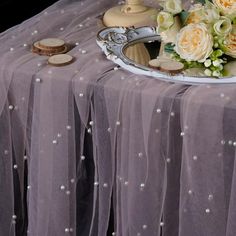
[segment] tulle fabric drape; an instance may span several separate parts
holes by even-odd
[[[162,82],[152,78],[134,75],[118,68],[106,59],[95,43],[96,34],[99,29],[98,18],[107,9],[118,2],[105,0],[95,1],[90,0],[80,1],[61,0],[43,12],[18,26],[0,34],[0,216],[0,236],[14,235],[51,236],[57,235],[102,236],[106,235],[109,222],[111,207],[114,213],[114,236],[236,236],[236,207],[235,156],[236,138],[235,111],[236,89],[235,85],[209,86],[188,86]],[[75,47],[68,53],[77,59],[74,63],[65,67],[53,67],[46,64],[47,58],[30,53],[30,47],[33,42],[44,37],[60,37]],[[155,1],[145,1],[153,5]]]

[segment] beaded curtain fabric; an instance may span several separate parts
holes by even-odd
[[[142,76],[137,76],[118,68],[106,59],[95,43],[98,17],[116,1],[104,0],[96,1],[92,0],[78,1],[61,0],[40,14],[0,35],[0,194],[0,236],[15,235],[49,236],[56,235],[105,236],[107,231],[111,205],[114,210],[114,235],[121,236],[203,236],[236,236],[236,170],[235,163],[236,131],[236,86],[187,86],[163,82]],[[58,37],[76,46],[68,53],[77,59],[74,63],[65,67],[53,67],[47,64],[47,57],[30,53],[30,45],[37,40],[49,37]]]

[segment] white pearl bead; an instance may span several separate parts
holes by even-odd
[[[14,48],[11,47],[10,50],[11,52],[14,51]]]
[[[147,229],[147,225],[144,225],[142,226],[144,230]]]
[[[80,159],[83,160],[85,160],[85,156],[83,154]]]
[[[236,142],[233,142],[233,146],[236,146]]]
[[[158,108],[156,111],[157,113],[161,113],[161,109]]]
[[[70,232],[73,232],[73,228],[70,228]]]
[[[14,220],[12,220],[12,224],[16,224],[16,221]]]
[[[70,195],[71,192],[68,190],[66,191],[66,195]]]
[[[86,54],[88,52],[86,50],[82,50],[81,52],[82,54]]]
[[[15,219],[13,220],[17,219],[17,216],[16,215],[12,215],[12,219]]]
[[[57,140],[53,140],[52,143],[54,144],[58,144],[58,141]]]
[[[69,125],[66,126],[67,130],[71,130],[71,126]]]
[[[100,184],[98,182],[94,182],[94,186],[98,186]]]
[[[69,232],[69,228],[65,228],[65,232],[68,233]]]
[[[125,181],[125,183],[123,183],[127,186],[128,185],[128,181]]]
[[[78,46],[79,44],[79,42],[76,42],[75,45]]]
[[[62,31],[65,29],[62,27],[59,29]]]
[[[19,167],[15,164],[14,166],[13,164],[13,168],[16,169]]]
[[[204,211],[208,214],[210,213],[210,209],[208,208]]]
[[[221,140],[221,144],[224,145],[225,145],[225,140]]]
[[[27,189],[30,190],[31,188],[30,184],[29,186],[28,184]]]
[[[195,154],[195,156],[193,156],[193,160],[196,160],[194,161],[198,160],[198,158]]]
[[[230,146],[234,143],[233,142],[232,140],[229,140],[228,143]]]
[[[116,124],[118,126],[120,126],[121,122],[119,121],[117,121]]]
[[[110,127],[106,130],[109,132],[113,131],[112,130]]]
[[[166,160],[167,163],[170,163],[171,161],[170,157],[169,159],[168,157]]]
[[[80,92],[79,97],[83,97],[84,95],[85,94],[81,93]]]
[[[36,30],[35,29],[34,34],[37,34],[39,32]]]
[[[141,236],[141,232],[140,234],[138,231],[137,236]]]
[[[9,105],[9,110],[13,110],[14,108],[14,106],[13,105]]]
[[[34,80],[38,83],[42,82],[41,81],[41,79],[39,78],[37,78]]]
[[[221,98],[224,98],[225,96],[224,92],[223,94],[222,92],[220,95]]]
[[[213,199],[213,195],[211,194],[209,194],[208,199],[210,201],[214,200]]]
[[[113,231],[112,236],[116,236],[116,233],[114,232]]]
[[[161,227],[164,226],[164,222],[160,222],[160,225]]]
[[[9,154],[9,151],[8,150],[4,150],[4,154],[7,155]]]
[[[91,121],[89,122],[90,126],[93,126],[95,124],[93,123],[95,122]]]
[[[141,188],[144,188],[145,186],[144,182],[143,184],[142,182],[140,185]]]
[[[173,117],[176,115],[174,114],[176,113],[172,112],[169,114]]]
[[[120,69],[118,67],[114,67],[114,71],[116,71]]]
[[[138,154],[138,155],[140,158],[143,157],[143,153],[141,152],[139,153]]]
[[[105,182],[103,185],[104,188],[107,188],[108,186],[107,182],[106,184]]]
[[[183,132],[182,131],[180,135],[183,136],[186,134]]]
[[[26,155],[23,157],[25,161],[26,159],[27,161],[27,156]]]
[[[59,132],[57,135],[58,138],[61,138],[62,136],[61,132],[60,134]]]
[[[83,27],[83,24],[79,24],[79,27]]]
[[[61,185],[60,188],[61,190],[65,190],[65,186],[63,185]]]
[[[23,43],[23,47],[25,47],[29,46],[25,43],[24,45]]]
[[[87,131],[88,133],[92,133],[92,132],[91,128],[88,128]]]
[[[70,182],[73,183],[75,182],[75,179],[71,179]]]
[[[192,189],[191,191],[190,189],[188,192],[189,195],[192,195],[193,193]]]

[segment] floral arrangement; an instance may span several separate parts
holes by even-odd
[[[213,0],[199,1],[193,5],[188,10],[184,10],[181,0],[168,0],[159,2],[163,9],[157,16],[157,31],[161,36],[165,44],[165,52],[170,53],[172,58],[184,64],[185,69],[194,68],[202,68],[204,75],[216,77],[229,76],[225,66],[231,62],[236,60],[236,0]]]

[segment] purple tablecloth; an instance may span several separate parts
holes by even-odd
[[[18,26],[0,34],[0,231],[0,235],[60,236],[65,234],[84,236],[106,236],[111,207],[114,212],[114,235],[121,236],[162,236],[236,236],[236,175],[235,159],[236,137],[236,85],[210,86],[188,86],[162,82],[152,78],[134,75],[116,67],[113,63],[108,61],[95,43],[98,17],[116,1],[106,0],[95,1],[91,0],[79,1],[62,0],[43,12]],[[53,67],[47,64],[47,57],[34,54],[30,51],[31,44],[41,38],[58,37],[75,46],[68,54],[72,55],[77,59],[73,64],[63,67]]]

